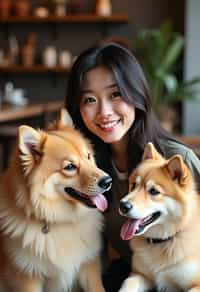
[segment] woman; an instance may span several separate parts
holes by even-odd
[[[120,229],[124,219],[118,214],[119,200],[128,191],[128,175],[137,165],[141,160],[144,148],[147,143],[151,141],[160,152],[167,158],[176,153],[180,153],[196,177],[200,177],[200,161],[190,149],[178,142],[168,133],[162,128],[153,113],[150,94],[144,74],[140,66],[135,58],[126,48],[114,43],[110,43],[91,48],[82,53],[77,59],[72,68],[69,76],[66,102],[66,106],[69,112],[72,116],[75,124],[94,144],[96,156],[96,160],[99,166],[113,176],[113,186],[111,192],[107,195],[110,202],[108,210],[105,215],[106,220],[105,231],[105,237],[119,256],[118,260],[113,262],[109,270],[104,277],[105,283],[106,291],[117,291],[122,281],[127,275],[129,271],[129,267],[128,263],[130,259],[128,244],[120,239]],[[116,285],[112,285],[115,281]]]

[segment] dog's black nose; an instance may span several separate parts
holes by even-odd
[[[100,180],[98,183],[98,186],[104,190],[106,190],[110,189],[110,188],[112,184],[112,178],[110,176],[106,176],[101,179]]]
[[[130,202],[126,201],[120,201],[120,206],[119,207],[120,211],[124,214],[127,214],[133,207],[133,206]]]

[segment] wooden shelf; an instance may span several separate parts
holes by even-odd
[[[32,16],[22,17],[12,16],[5,18],[1,18],[0,21],[1,24],[23,23],[127,23],[128,21],[128,15],[126,14],[114,14],[110,16],[107,17],[101,16],[94,14],[70,14],[72,15],[67,15],[63,17],[58,17],[54,15],[51,15],[47,17],[43,18]]]
[[[19,119],[29,118],[32,117],[41,115],[60,110],[64,106],[64,102],[62,101],[48,101],[48,102],[32,104],[29,104],[25,106],[19,106],[3,105],[0,109],[0,122],[6,122],[15,121]]]
[[[21,65],[14,65],[10,66],[0,67],[0,72],[3,73],[7,74],[24,73],[58,73],[62,74],[63,73],[67,73],[69,70],[70,69],[59,66],[53,67],[52,68],[46,67],[42,65],[36,65],[29,67],[25,67]]]

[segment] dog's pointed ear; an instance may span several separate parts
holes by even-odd
[[[73,121],[70,115],[66,109],[64,108],[63,107],[60,111],[58,119],[54,121],[48,126],[48,130],[52,131],[57,130],[61,130],[66,128],[64,127],[71,127],[75,128],[74,127]]]
[[[18,132],[18,141],[19,141],[18,145],[20,150],[22,154],[29,155],[27,154],[32,154],[34,148],[39,150],[40,146],[40,140],[41,136],[39,132],[31,127],[23,125],[19,127]]]
[[[60,112],[59,124],[61,127],[65,126],[69,126],[74,127],[73,121],[68,111],[64,108],[62,108]]]
[[[145,147],[142,158],[142,160],[152,159],[155,160],[159,159],[163,159],[162,157],[156,149],[153,144],[154,143],[149,142]]]
[[[32,168],[34,164],[35,163],[40,159],[43,153],[42,152],[42,146],[44,142],[45,134],[44,132],[40,131],[38,131],[29,126],[27,126],[23,125],[19,127],[18,132],[18,146],[20,153],[20,157],[23,167],[24,172],[27,174]]]
[[[169,160],[167,164],[167,169],[170,175],[170,176],[174,181],[177,180],[180,185],[184,185],[185,183],[185,181],[188,176],[188,169],[183,160],[182,156],[178,154],[173,156],[169,159]]]

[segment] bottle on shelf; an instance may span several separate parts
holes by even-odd
[[[34,65],[35,61],[36,45],[36,34],[33,32],[31,32],[28,37],[26,42],[23,47],[22,45],[21,52],[21,64],[26,67],[30,67]]]

